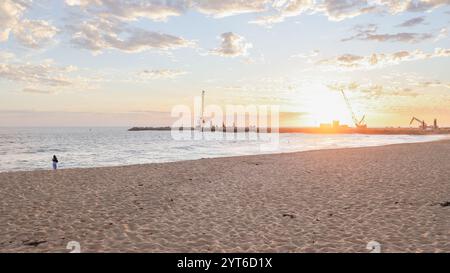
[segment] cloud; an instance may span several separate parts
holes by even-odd
[[[40,64],[24,63],[0,63],[0,80],[11,81],[21,88],[23,93],[46,94],[53,94],[69,88],[80,88],[89,89],[88,79],[75,77],[73,73],[77,72],[79,68],[72,66],[58,66],[51,60],[43,60]]]
[[[222,40],[220,47],[210,51],[210,54],[222,56],[227,57],[232,57],[243,56],[247,55],[248,49],[252,48],[252,44],[245,41],[245,38],[236,34],[231,32],[223,33],[220,37]]]
[[[360,16],[365,14],[374,13],[384,14],[382,13],[396,14],[404,12],[420,12],[429,11],[442,6],[450,5],[450,0],[404,0],[400,1],[384,0],[298,0],[273,0],[271,5],[272,9],[269,10],[270,14],[263,16],[249,22],[265,26],[270,26],[276,23],[283,22],[286,18],[299,15],[304,13],[323,14],[331,21],[339,21]]]
[[[66,5],[80,7],[79,13],[72,17],[72,21],[66,26],[72,36],[71,41],[75,46],[93,51],[97,55],[105,50],[114,49],[129,53],[140,52],[150,50],[165,51],[180,48],[194,46],[194,42],[185,39],[177,36],[148,30],[132,26],[128,22],[143,18],[147,18],[156,21],[165,21],[168,17],[181,15],[187,8],[190,3],[188,0],[154,0],[146,1],[132,0],[128,1],[122,0],[66,0]],[[83,16],[90,19],[82,20]]]
[[[102,0],[65,0],[65,3],[70,6],[78,6],[85,7],[91,5],[100,5],[102,4]]]
[[[307,53],[303,53],[295,54],[290,56],[291,59],[305,59],[308,61],[306,62],[312,63],[315,58],[319,56],[320,52],[320,51],[316,49],[317,50],[313,50]]]
[[[39,94],[54,94],[55,92],[55,90],[50,90],[38,89],[31,87],[27,87],[22,89],[22,92],[26,93]]]
[[[365,40],[383,42],[398,42],[417,43],[430,39],[434,37],[434,35],[429,33],[397,33],[393,34],[371,34],[360,40]]]
[[[379,84],[371,84],[373,85],[362,86],[361,85],[360,90],[365,97],[373,99],[374,98],[384,97],[388,96],[405,97],[416,97],[420,95],[419,93],[410,88],[400,87],[387,87],[383,85]]]
[[[165,21],[170,17],[175,16],[179,16],[185,13],[189,10],[192,10],[218,18],[248,13],[258,13],[266,11],[268,5],[274,0],[182,0],[92,0],[65,0],[66,4],[70,6],[77,6],[103,17],[113,17],[127,21],[136,20],[140,18],[145,18],[156,21]]]
[[[182,15],[191,9],[199,12],[205,14],[218,18],[247,13],[265,12],[268,3],[274,0],[182,0],[93,0],[65,0],[66,4],[70,6],[77,6],[91,11],[103,17],[114,17],[119,19],[128,21],[140,18],[147,18],[156,21],[166,21],[169,17]]]
[[[95,71],[83,70],[71,65],[67,66],[57,65],[53,60],[49,59],[43,60],[39,63],[31,63],[20,59],[12,58],[7,62],[4,60],[0,60],[0,81],[11,81],[25,93],[46,94],[53,94],[62,91],[87,90],[94,90],[98,89],[97,83],[104,81],[100,74]]]
[[[74,71],[75,67],[71,66],[65,67],[57,67],[50,63],[45,63],[36,65],[27,63],[23,64],[0,64],[0,77],[7,80],[29,84],[37,84],[47,86],[58,87],[62,87],[71,85],[72,81],[66,76],[66,74]]]
[[[0,43],[8,40],[10,33],[15,26],[19,24],[20,19],[27,7],[25,1],[2,0],[0,3]]]
[[[165,21],[171,17],[180,16],[190,10],[218,18],[249,13],[254,13],[261,16],[249,22],[268,27],[274,24],[282,22],[287,18],[297,16],[305,13],[316,14],[324,14],[329,20],[339,21],[370,13],[386,13],[395,14],[405,12],[419,12],[430,11],[436,8],[450,4],[450,0],[405,0],[399,1],[381,0],[268,0],[147,0],[65,0],[67,6],[75,6],[98,16],[105,18],[110,17],[125,21],[132,21],[141,18],[146,18],[155,21]]]
[[[24,13],[31,4],[31,0],[18,0],[14,1],[10,0],[2,0],[0,3],[0,42],[4,42],[8,41],[11,33],[12,33],[19,43],[26,47],[33,48],[41,48],[57,34],[58,29],[50,24],[51,23],[43,20],[30,20],[23,18]]]
[[[426,53],[420,50],[410,51],[399,51],[391,54],[377,53],[367,56],[363,56],[348,54],[341,55],[336,57],[320,60],[315,64],[327,67],[330,70],[348,70],[381,68],[390,65],[399,64],[403,62],[443,57],[450,57],[450,49],[445,49],[437,48],[434,52]]]
[[[318,61],[316,64],[326,66],[333,69],[350,68],[358,68],[364,66],[362,65],[367,63],[366,57],[350,54],[345,54],[333,58],[323,59]]]
[[[126,26],[115,20],[100,19],[96,20],[86,21],[80,24],[73,24],[68,27],[72,33],[72,43],[81,48],[87,49],[100,54],[103,50],[114,49],[130,53],[148,50],[167,50],[185,47],[193,46],[194,43],[183,38],[167,34]]]
[[[411,27],[424,23],[425,19],[425,17],[417,17],[408,20],[396,26],[399,27]]]
[[[246,13],[257,13],[262,12],[267,10],[267,4],[271,2],[270,0],[226,0],[228,1],[220,0],[194,0],[193,8],[198,11],[205,14],[220,18],[223,17],[241,14]]]
[[[434,54],[428,55],[430,57],[450,57],[450,49],[445,49],[439,48],[435,50]]]
[[[13,30],[14,36],[22,45],[27,47],[36,49],[44,47],[59,31],[56,27],[52,26],[49,22],[41,20],[29,20],[25,19],[18,24]]]
[[[335,82],[328,85],[327,86],[330,90],[339,91],[343,89],[356,93],[368,99],[377,99],[383,97],[411,97],[413,98],[422,95],[424,91],[427,91],[431,88],[446,89],[450,89],[450,83],[443,82],[439,80],[425,80],[421,77],[409,74],[400,74],[394,73],[385,78],[382,82],[371,82],[371,80],[339,82]],[[394,80],[400,78],[402,80]]]
[[[291,17],[297,16],[306,11],[313,8],[314,0],[276,0],[272,2],[272,7],[276,10],[275,14],[270,15],[262,16],[254,20],[250,21],[250,23],[269,27],[273,24],[283,22],[286,18]]]
[[[369,1],[363,0],[349,0],[345,1],[337,0],[326,0],[321,3],[316,5],[315,10],[316,11],[324,13],[330,20],[335,21],[340,21],[349,18],[360,16],[360,15],[376,11],[376,6],[369,3]]]
[[[124,111],[110,111],[102,112],[99,108],[94,112],[72,111],[40,111],[20,108],[12,110],[0,110],[0,123],[3,126],[17,126],[48,127],[57,127],[63,125],[86,127],[119,126],[129,127],[134,126],[166,126],[173,123],[176,119],[172,117],[170,112],[146,111],[141,111],[141,109],[128,109]]]
[[[159,69],[155,70],[145,70],[140,73],[140,78],[143,79],[154,79],[173,78],[187,74],[187,72],[185,71],[180,70],[164,69]]]
[[[8,61],[14,58],[15,58],[15,54],[7,51],[0,51],[0,60],[4,61]]]
[[[366,26],[356,25],[353,29],[356,34],[347,38],[342,39],[343,42],[354,40],[370,41],[387,42],[395,42],[418,43],[436,37],[436,34],[428,33],[410,33],[406,32],[391,34],[381,34],[377,33],[378,28],[375,24],[371,24]]]
[[[335,91],[346,90],[355,90],[360,87],[360,84],[355,82],[351,82],[347,83],[343,82],[338,82],[340,83],[336,83],[328,84],[327,86],[328,88]]]
[[[122,20],[129,21],[136,20],[140,18],[145,18],[156,21],[165,21],[170,17],[175,16],[179,16],[185,13],[189,10],[193,10],[218,18],[247,13],[257,13],[265,11],[268,3],[272,2],[273,0],[181,0],[65,0],[66,4],[70,6],[77,6],[103,17],[113,17]]]
[[[184,13],[189,8],[190,2],[189,0],[146,0],[148,1],[140,0],[65,0],[66,4],[70,6],[77,6],[85,9],[91,7],[90,11],[102,17],[112,17],[127,21],[132,21],[141,18],[145,18],[157,21],[165,21],[172,16],[178,16]]]
[[[427,88],[431,87],[436,88],[443,88],[450,89],[450,83],[444,83],[438,80],[433,80],[435,81],[427,81],[421,82],[418,84],[419,86]]]
[[[443,6],[450,5],[450,0],[406,0],[402,1],[382,0],[378,0],[381,4],[387,7],[390,12],[394,14],[404,12],[418,12],[429,11],[437,8]]]
[[[447,38],[449,34],[449,32],[448,28],[442,28],[439,32],[439,33],[436,37],[434,41],[439,41],[439,40]]]
[[[342,90],[346,90],[354,92],[358,92],[366,98],[373,99],[381,97],[394,96],[399,97],[397,96],[406,97],[415,97],[421,94],[415,92],[412,88],[408,87],[402,87],[391,85],[385,85],[377,83],[375,84],[373,83],[363,84],[356,82],[342,82],[338,83],[334,83],[327,86],[331,90],[338,91]]]
[[[273,6],[275,9],[275,14],[260,17],[250,22],[251,23],[266,26],[270,26],[276,23],[282,22],[287,18],[297,16],[306,12],[312,13],[323,14],[331,21],[340,21],[348,18],[352,18],[363,14],[372,12],[377,8],[367,1],[361,0],[348,0],[344,1],[340,0],[324,0],[320,1],[314,0],[275,0]]]

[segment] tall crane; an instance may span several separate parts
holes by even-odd
[[[367,125],[364,123],[365,119],[365,115],[363,116],[361,120],[359,120],[354,112],[350,102],[344,91],[345,90],[341,88],[340,90],[346,102],[348,108],[352,116],[353,122],[357,129],[358,128],[367,128]]]
[[[201,116],[199,121],[200,125],[199,125],[202,132],[204,131],[204,127],[206,123],[206,120],[204,116],[205,106],[205,97],[206,91],[202,90],[201,105]]]
[[[204,116],[205,106],[205,95],[206,91],[203,90],[202,93],[202,99],[201,114],[201,120],[202,126],[204,125],[206,121],[205,120]]]
[[[425,121],[419,119],[415,117],[413,117],[410,122],[410,127],[414,122],[415,121],[419,123],[420,123],[420,128],[425,130],[426,128],[427,130],[428,126]]]

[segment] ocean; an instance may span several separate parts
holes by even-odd
[[[433,135],[319,135],[297,134],[280,134],[277,145],[268,150],[260,148],[267,144],[268,140],[250,140],[246,133],[238,134],[243,140],[233,139],[236,135],[232,133],[226,135],[226,139],[222,139],[223,133],[205,133],[209,139],[197,140],[175,140],[170,131],[152,131],[128,132],[126,128],[0,128],[0,172],[15,171],[40,170],[51,169],[51,160],[53,155],[57,156],[60,162],[59,168],[80,168],[168,162],[197,159],[272,153],[282,153],[335,148],[378,146],[392,144],[434,141],[445,138],[445,136]]]

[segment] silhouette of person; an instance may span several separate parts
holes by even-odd
[[[58,166],[58,162],[59,162],[56,156],[57,155],[54,155],[52,160],[53,164],[53,169],[56,170],[57,170]]]

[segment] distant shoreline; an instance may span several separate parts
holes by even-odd
[[[288,128],[284,127],[279,129],[279,133],[294,133],[317,134],[356,134],[379,135],[443,135],[450,134],[450,128],[443,128],[431,130],[425,130],[417,128],[365,128],[361,129],[355,128],[324,128],[310,127]],[[191,128],[153,127],[134,127],[127,130],[132,132],[147,131],[170,131],[174,130],[187,131],[193,131],[197,129]],[[232,133],[243,132],[259,132],[259,129],[255,128],[236,128],[228,127],[225,129],[215,129],[211,130],[218,133],[223,132]],[[204,128],[205,132],[210,132],[210,128]],[[271,132],[270,127],[268,132]]]

